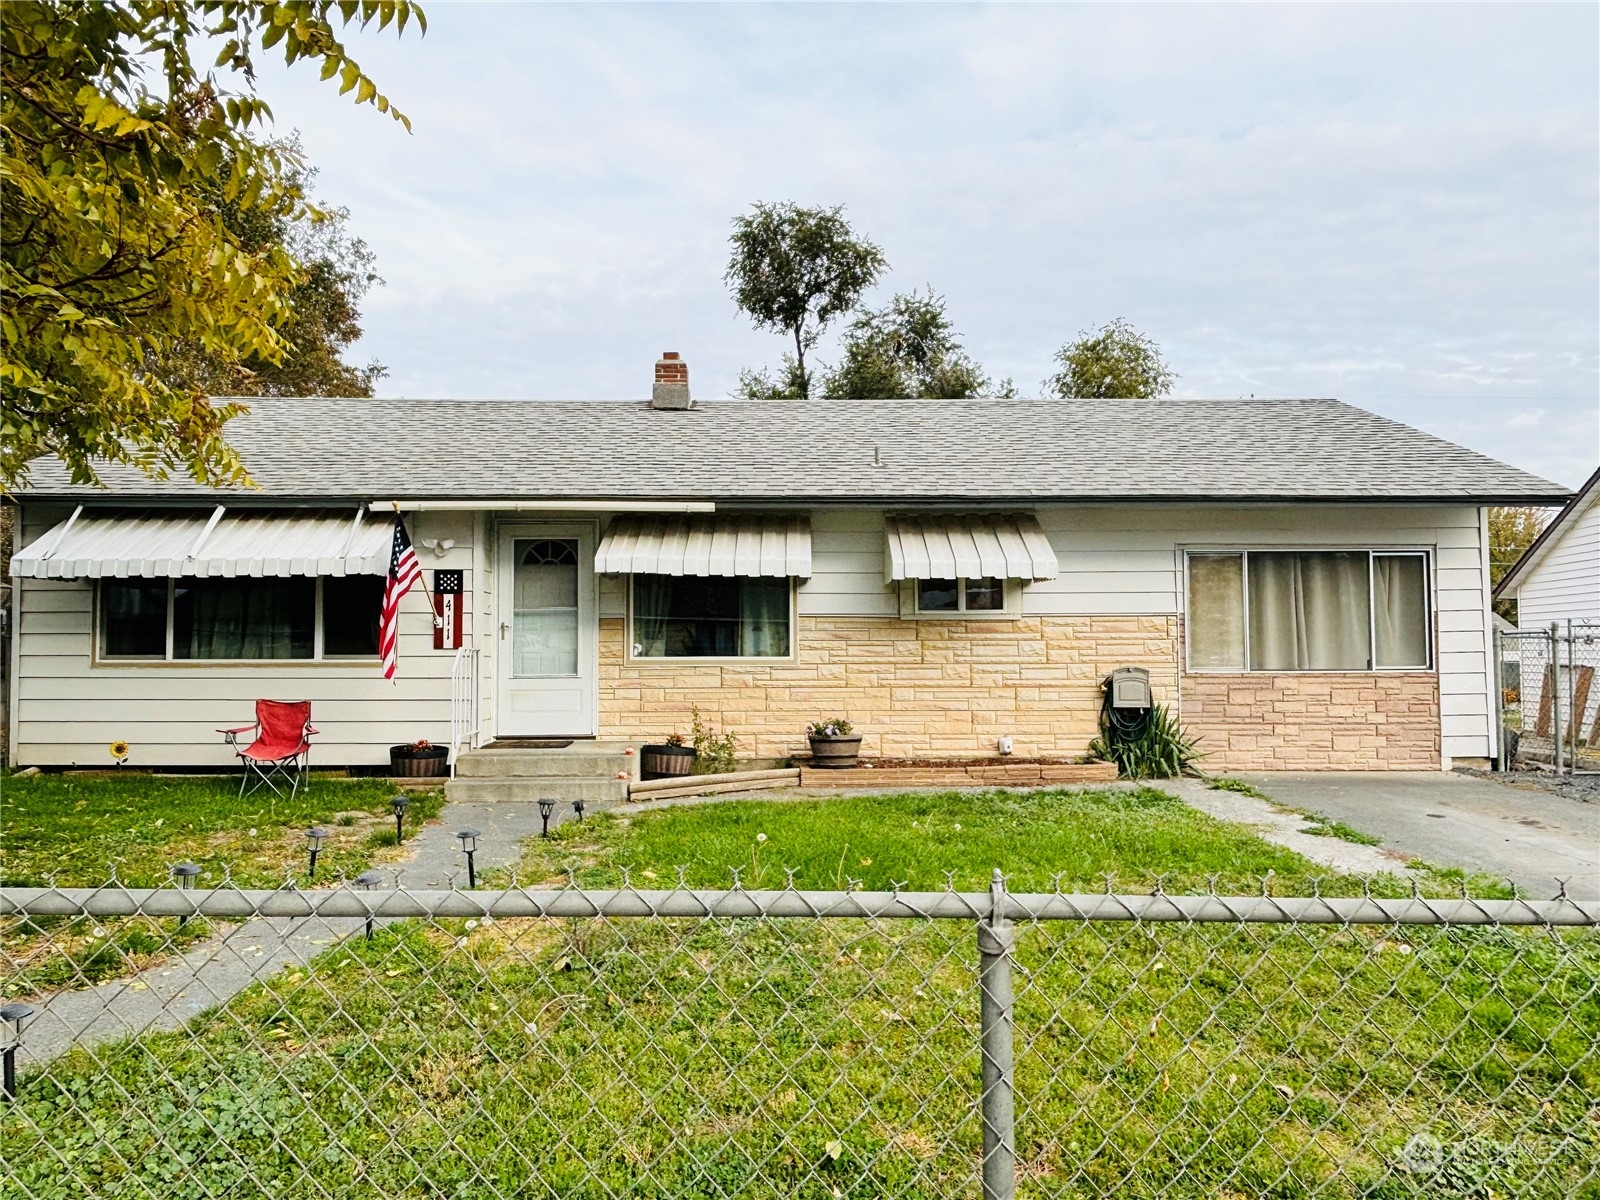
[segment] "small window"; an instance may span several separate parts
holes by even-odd
[[[924,579],[905,581],[902,592],[902,616],[953,616],[967,614],[1006,615],[1008,610],[1008,589],[1004,580],[993,577],[953,579]]]
[[[166,654],[168,584],[166,580],[140,580],[106,580],[102,582],[100,594],[101,654],[107,657],[164,659]]]
[[[788,657],[791,651],[791,580],[773,577],[704,577],[643,574],[632,576],[632,654],[638,658],[750,657],[755,658]]]
[[[378,634],[385,580],[379,576],[353,575],[323,578],[323,653],[325,657],[376,657],[378,653]]]

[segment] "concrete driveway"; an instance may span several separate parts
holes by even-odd
[[[1239,775],[1278,803],[1321,814],[1383,839],[1383,848],[1439,866],[1457,867],[1514,881],[1532,897],[1554,896],[1557,877],[1568,880],[1568,893],[1576,898],[1600,899],[1600,806],[1529,788],[1514,787],[1461,774],[1356,772],[1300,773],[1278,772]]]

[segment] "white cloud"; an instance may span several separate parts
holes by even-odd
[[[1125,315],[1167,347],[1185,395],[1338,395],[1574,484],[1600,454],[1600,132],[1596,10],[1588,6],[662,6],[432,5],[429,37],[356,36],[357,56],[416,123],[412,138],[299,70],[262,76],[282,126],[301,127],[328,199],[349,206],[389,285],[368,299],[366,353],[390,364],[389,391],[409,395],[638,396],[660,349],[682,350],[702,396],[726,392],[742,366],[775,360],[783,347],[735,313],[722,284],[728,220],[757,198],[846,204],[857,226],[883,244],[894,267],[887,288],[937,287],[981,362],[1029,389],[1045,376],[1053,349],[1079,329]],[[1517,419],[1536,410],[1549,414],[1542,429]]]

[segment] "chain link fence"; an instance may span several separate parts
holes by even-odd
[[[1496,639],[1502,725],[1501,769],[1514,769],[1518,762],[1550,766],[1560,773],[1600,773],[1600,687],[1595,679],[1600,667],[1600,622],[1564,621],[1542,629],[1498,633]]]
[[[1374,895],[1253,896],[1008,893],[997,873],[989,893],[565,888],[492,891],[1,889],[8,1077],[0,1112],[0,1197],[48,1197],[806,1197],[1568,1197],[1600,1194],[1600,902]],[[139,922],[149,935],[108,980],[98,922]]]

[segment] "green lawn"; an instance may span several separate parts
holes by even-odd
[[[319,854],[319,886],[396,857],[394,825],[388,801],[394,790],[384,779],[313,778],[311,787],[289,800],[262,789],[240,800],[236,778],[179,778],[95,773],[0,777],[0,886],[98,886],[115,877],[131,887],[171,886],[170,866],[187,860],[203,868],[196,886],[217,886],[227,877],[240,887],[280,887],[290,873],[305,887],[306,827],[321,824],[333,835]],[[0,920],[0,995],[21,995],[44,989],[93,984],[157,962],[164,953],[209,935],[207,923],[147,920],[65,921],[42,918],[31,921]],[[440,811],[442,792],[413,794],[406,821],[413,827]]]
[[[102,1067],[81,1051],[25,1081],[22,1101],[0,1114],[0,1159],[12,1190],[25,1196],[746,1197],[936,1197],[977,1195],[975,932],[967,922],[514,920],[485,924],[450,921],[399,923],[333,948],[309,972],[289,972],[196,1020],[191,1031],[138,1038]],[[1600,1092],[1600,946],[1591,934],[1059,923],[1019,930],[1016,978],[1019,1192],[1022,1197],[1597,1196]],[[863,798],[822,802],[718,804],[569,826],[530,847],[517,881],[530,884],[574,870],[580,882],[670,883],[683,864],[689,884],[722,884],[737,864],[747,885],[781,883],[789,865],[799,886],[884,885],[981,887],[998,864],[1018,888],[1103,886],[1108,871],[1129,891],[1162,877],[1174,892],[1215,873],[1228,888],[1274,871],[1273,890],[1286,895],[1317,874],[1309,863],[1150,792]],[[1440,1170],[1407,1171],[1400,1151],[1418,1133],[1440,1140]]]

